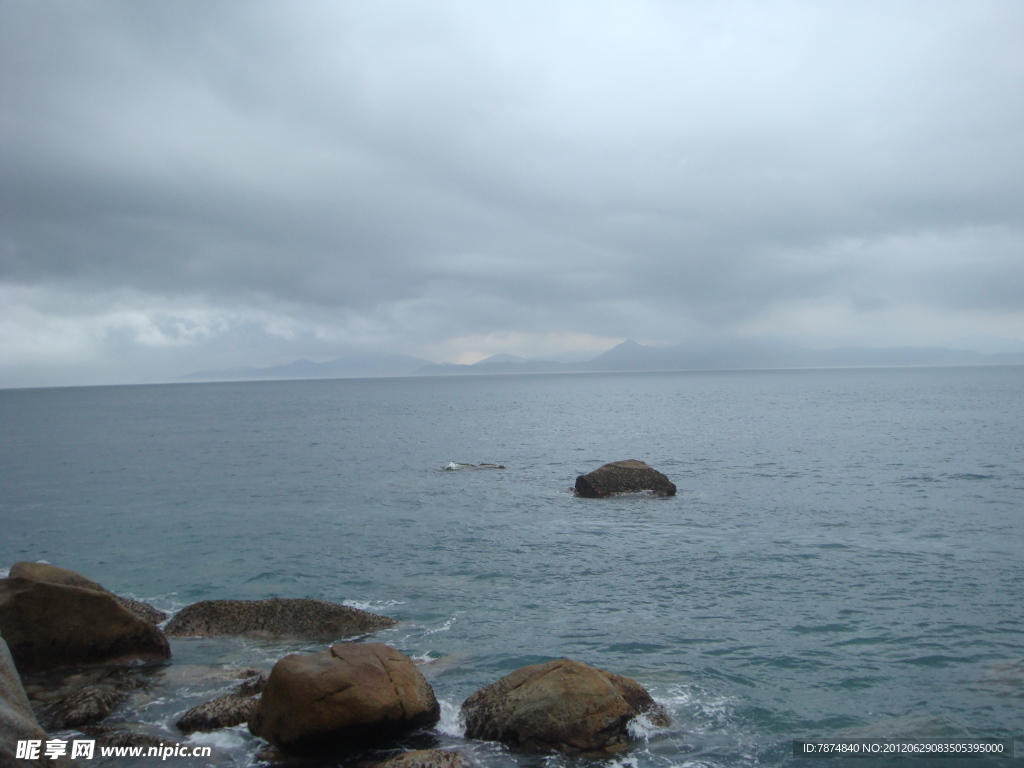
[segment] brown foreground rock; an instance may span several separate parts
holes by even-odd
[[[587,498],[601,498],[616,494],[646,492],[651,492],[663,496],[675,495],[677,488],[665,475],[639,460],[630,459],[607,464],[585,475],[578,476],[575,483],[576,495]]]
[[[567,658],[541,664],[524,667],[481,689],[468,698],[462,708],[468,738],[499,741],[513,748],[529,752],[604,753],[621,751],[629,744],[628,722],[643,713],[656,725],[668,725],[664,711],[636,681]]]
[[[292,654],[278,661],[268,679],[258,706],[249,723],[249,730],[284,752],[294,754],[342,753],[367,747],[386,746],[391,740],[438,722],[440,710],[432,689],[407,656],[384,644],[339,643],[326,650],[308,655]]]
[[[314,599],[291,599],[274,598],[263,600],[216,600],[204,601],[187,606],[168,623],[165,629],[169,636],[191,636],[206,637],[228,635],[239,635],[271,639],[336,639],[342,637],[363,634],[396,625],[396,620],[350,607]]]
[[[12,578],[23,578],[68,586],[74,586],[111,595],[121,605],[138,618],[156,624],[166,620],[167,614],[146,603],[117,595],[95,582],[74,571],[45,563],[34,563],[22,561],[13,564],[8,575]]]
[[[156,626],[135,616],[115,601],[113,595],[88,589],[20,578],[0,579],[0,632],[6,640],[15,663],[20,672],[50,669],[55,667],[135,660],[161,660],[171,656],[167,639]]]

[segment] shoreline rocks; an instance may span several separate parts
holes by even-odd
[[[156,625],[139,618],[118,603],[111,594],[84,588],[22,578],[0,579],[0,632],[6,640],[19,672],[44,670],[58,667],[127,661],[155,661],[170,658],[168,640]]]
[[[129,661],[163,661],[171,655],[167,639],[155,624],[134,614],[112,593],[75,572],[43,564],[24,563],[11,570],[19,575],[0,580],[0,699],[0,759],[17,739],[48,739],[46,731],[80,730],[105,745],[177,743],[141,724],[103,722],[117,709],[116,722],[141,703],[161,694],[147,690],[175,670],[191,670],[192,666],[113,666]],[[382,643],[347,642],[310,654],[292,654],[279,660],[268,677],[255,668],[199,670],[203,681],[238,680],[235,690],[187,710],[177,719],[177,729],[185,735],[248,723],[249,732],[269,742],[281,756],[353,755],[360,750],[380,750],[390,761],[378,768],[462,768],[464,757],[455,750],[394,751],[437,744],[436,736],[417,732],[437,724],[441,707],[428,681],[409,657]],[[461,705],[467,738],[497,741],[522,752],[556,752],[591,756],[615,754],[628,746],[631,722],[642,714],[656,727],[669,724],[664,711],[638,682],[567,658],[522,668],[474,693]],[[168,626],[176,636],[208,637],[242,635],[273,640],[362,634],[397,624],[394,619],[319,600],[204,601],[183,609]],[[209,695],[225,694],[223,685]]]
[[[627,748],[629,740],[628,723],[639,715],[646,715],[654,725],[668,725],[668,719],[663,710],[637,681],[569,659],[560,659],[545,663],[523,667],[474,693],[462,705],[467,737],[501,742],[512,748],[526,752],[544,752],[555,751],[572,754],[614,753]]]
[[[210,637],[228,635],[239,635],[267,639],[331,639],[364,634],[393,626],[398,623],[394,619],[347,606],[314,599],[294,599],[272,598],[264,600],[208,600],[190,605],[180,611],[165,627],[166,635],[173,637]]]
[[[440,707],[431,687],[408,656],[384,644],[339,643],[315,654],[291,654],[278,661],[271,672],[256,710],[249,722],[250,732],[265,739],[282,752],[299,755],[311,755],[335,752],[349,752],[364,748],[384,745],[415,730],[435,724],[440,718]]]
[[[575,482],[575,491],[578,496],[586,498],[602,498],[618,494],[649,492],[659,496],[672,496],[676,494],[677,488],[665,475],[639,460],[631,459],[607,464],[587,474],[578,476]]]

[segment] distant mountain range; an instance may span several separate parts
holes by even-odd
[[[287,364],[261,368],[237,368],[226,370],[205,370],[183,376],[180,380],[207,381],[270,380],[330,378],[359,378],[396,377],[413,375],[417,370],[432,363],[425,359],[404,355],[368,355],[347,356],[339,359],[318,363],[307,360],[300,360]]]
[[[936,347],[909,347],[875,348],[847,347],[817,350],[777,342],[739,341],[711,344],[685,343],[667,347],[650,347],[628,340],[591,359],[580,362],[561,362],[499,354],[469,365],[448,363],[438,364],[408,355],[355,355],[321,363],[299,360],[289,364],[262,368],[240,368],[218,371],[210,370],[193,373],[180,379],[194,381],[219,381],[448,375],[523,374],[531,373],[729,370],[752,369],[998,365],[1024,365],[1024,352],[992,354]]]

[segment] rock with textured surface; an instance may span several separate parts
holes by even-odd
[[[194,636],[205,637],[235,635],[274,639],[331,639],[362,634],[390,627],[398,623],[393,619],[346,606],[313,599],[293,599],[274,598],[263,600],[213,600],[196,603],[181,610],[164,628],[169,636]]]
[[[176,722],[176,726],[186,735],[198,731],[207,732],[246,723],[255,711],[258,701],[258,697],[233,694],[220,697],[190,709]]]
[[[441,749],[423,749],[399,754],[377,764],[375,768],[463,768],[464,760],[460,753]]]
[[[74,691],[42,708],[39,714],[39,723],[48,730],[62,730],[97,723],[111,713],[115,707],[127,698],[127,694],[112,687],[99,685],[87,687]]]
[[[0,631],[6,640],[18,669],[22,672],[66,666],[135,660],[162,660],[171,656],[167,639],[155,625],[136,617],[115,601],[112,595],[83,588],[21,578],[0,579]]]
[[[284,752],[295,754],[341,753],[368,747],[381,746],[414,730],[432,725],[439,720],[439,705],[429,684],[407,656],[384,644],[339,643],[326,650],[308,655],[292,654],[278,661],[268,679],[258,706],[248,725],[252,733],[265,739]]]
[[[23,561],[14,564],[10,569],[9,578],[27,578],[32,580],[78,587],[112,595],[116,601],[137,617],[155,624],[162,622],[167,618],[167,614],[143,602],[114,594],[99,584],[74,571],[45,563],[34,563]]]
[[[567,658],[525,667],[481,689],[468,698],[462,708],[468,738],[499,741],[513,748],[528,752],[601,753],[616,752],[626,748],[629,740],[628,723],[639,715],[644,715],[655,725],[669,724],[663,710],[636,681]]]
[[[143,727],[153,727],[151,726],[135,726],[131,724],[121,723],[118,727],[108,726],[87,726],[81,729],[83,733],[95,739],[97,747],[141,747],[145,748],[154,747],[183,747],[179,742],[159,736],[137,730],[128,730],[128,728]]]
[[[675,495],[677,488],[665,475],[641,461],[631,459],[607,464],[587,474],[578,476],[575,485],[577,495],[587,498],[601,498],[616,494],[648,492],[663,496]]]
[[[236,694],[242,696],[255,696],[261,694],[266,684],[267,676],[261,672],[246,678],[240,683],[236,689]]]

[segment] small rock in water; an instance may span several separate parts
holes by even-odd
[[[75,691],[41,708],[38,714],[39,725],[48,730],[63,730],[99,722],[107,716],[122,702],[127,698],[127,694],[107,686],[92,686]]]
[[[206,732],[222,728],[231,727],[247,722],[254,712],[258,704],[258,697],[233,694],[215,699],[188,710],[175,724],[186,735],[199,731]]]
[[[262,693],[266,683],[267,677],[264,673],[259,673],[246,679],[237,687],[236,691],[237,695],[244,696],[254,696]]]
[[[587,498],[601,498],[617,494],[649,492],[662,496],[671,496],[676,494],[676,486],[662,473],[652,468],[644,462],[631,459],[607,464],[587,474],[578,476],[575,483],[575,491],[577,495]]]
[[[98,747],[182,747],[179,742],[150,734],[137,731],[123,729],[127,724],[119,724],[120,728],[115,728],[111,726],[89,726],[79,729],[85,734],[94,738]]]
[[[462,768],[464,760],[460,753],[452,751],[436,749],[424,749],[404,753],[394,756],[380,763],[376,764],[376,768]]]

